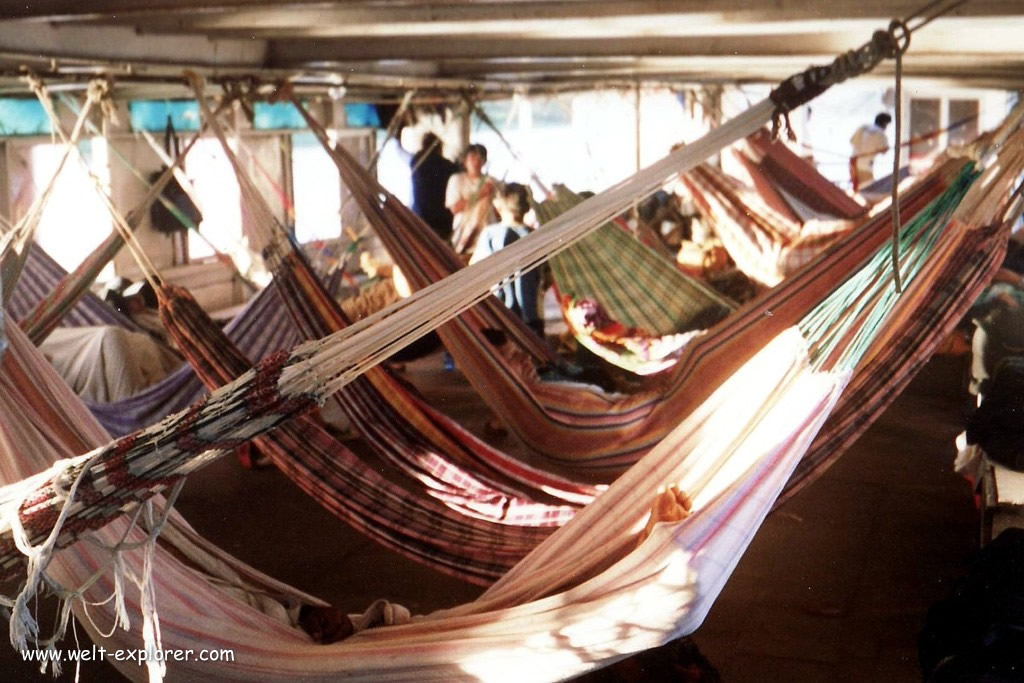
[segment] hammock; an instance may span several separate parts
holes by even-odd
[[[785,295],[769,295],[755,303],[757,313],[735,314],[683,347],[680,360],[671,368],[653,378],[655,388],[627,396],[611,394],[583,385],[539,381],[535,368],[536,353],[529,337],[519,334],[519,320],[494,298],[489,309],[472,308],[437,331],[478,394],[524,442],[544,458],[546,469],[577,478],[588,476],[611,480],[667,434],[681,414],[686,414],[705,398],[710,384],[700,375],[703,368],[725,376],[747,359],[767,333],[750,329],[751,319],[776,330],[785,327],[777,311]],[[338,166],[342,178],[411,285],[423,288],[459,270],[450,248],[373,179],[341,147],[332,147],[319,123],[300,107],[300,111]],[[887,215],[877,215],[852,233],[846,233],[828,254],[818,254],[814,269],[809,263],[796,287],[821,292],[836,285],[840,276],[885,240],[891,227]],[[954,160],[937,166],[926,180],[909,189],[901,199],[901,213],[908,221],[952,184],[966,162]],[[509,331],[510,342],[497,348],[486,339],[485,330],[497,327]],[[834,269],[820,264],[847,263]],[[546,227],[533,233],[545,234]],[[490,257],[495,262],[502,252]],[[810,293],[804,303],[814,300]]]
[[[798,221],[774,210],[762,199],[760,194],[708,164],[703,164],[680,176],[681,181],[699,208],[702,220],[707,221],[737,266],[744,274],[766,286],[775,286],[823,251],[836,244],[854,225],[848,221],[825,220]]]
[[[824,218],[852,220],[864,216],[868,209],[845,193],[820,174],[812,163],[800,157],[781,141],[773,140],[769,130],[763,129],[745,139],[731,150],[751,177],[754,187],[771,208],[785,215],[792,220],[802,222],[812,218]]]
[[[67,272],[37,244],[31,244],[27,250],[24,267],[6,308],[11,317],[25,330],[24,321],[47,295],[57,290]],[[65,305],[66,313],[60,317],[61,324],[70,327],[105,325],[114,325],[130,331],[139,331],[138,326],[129,318],[110,306],[86,288],[80,297],[70,305]]]
[[[465,477],[459,491],[450,486],[428,489],[434,499],[415,494],[416,483],[394,483],[399,477],[384,477],[326,431],[314,418],[302,416],[253,441],[282,471],[316,501],[361,532],[408,557],[465,580],[486,585],[503,574],[549,531],[478,522],[447,508],[464,509],[471,516],[491,515],[510,524],[523,517],[534,519],[542,512],[523,508],[548,508],[502,494]],[[212,390],[236,378],[251,367],[249,362],[227,339],[184,289],[167,286],[160,291],[162,320],[207,386]],[[563,521],[557,514],[549,515],[554,522]]]
[[[217,600],[193,578],[177,572],[161,613],[161,641],[164,647],[188,647],[201,639],[204,647],[235,647],[238,662],[217,665],[218,678],[316,678],[345,675],[385,680],[447,680],[492,674],[514,664],[518,676],[564,678],[628,653],[657,645],[696,628],[804,449],[830,409],[847,378],[846,363],[855,363],[881,328],[862,324],[866,316],[852,315],[813,334],[814,344],[805,341],[823,311],[851,298],[869,299],[867,320],[892,309],[913,316],[913,304],[923,300],[943,267],[925,268],[909,280],[904,297],[894,301],[885,250],[880,250],[860,272],[805,318],[801,328],[786,327],[727,380],[663,442],[567,526],[550,537],[477,601],[403,626],[367,631],[334,646],[312,646],[298,634],[267,625],[267,618],[221,599],[198,610],[178,605],[188,596]],[[239,400],[248,394],[247,417],[224,431],[227,417],[208,401],[176,424],[164,424],[166,441],[195,454],[199,425],[206,446],[262,431],[316,396],[277,384],[300,357],[319,367],[322,362],[309,348],[288,359],[271,359],[234,386],[251,388],[218,393],[219,409],[238,414]],[[907,228],[904,266],[929,251],[921,246],[933,242],[935,254],[963,254],[964,239],[979,233],[949,220],[949,205]],[[648,494],[666,482],[676,482],[692,499],[691,514],[681,521],[654,524],[650,536],[635,549],[637,530],[645,525]],[[141,436],[121,443],[112,451],[140,477],[138,456],[153,450]],[[21,514],[30,531],[39,519],[38,502]],[[174,670],[184,676],[204,671],[203,664],[189,661]],[[84,477],[79,490],[90,491],[99,481]],[[161,458],[159,468],[166,474],[169,461]],[[169,457],[176,447],[160,446]],[[360,335],[348,335],[353,345]]]
[[[524,525],[564,524],[575,510],[568,506],[525,505],[514,498],[550,500],[577,505],[591,501],[600,488],[550,474],[486,444],[456,422],[431,406],[413,389],[382,368],[372,368],[331,397],[377,454],[400,469],[440,490],[463,490],[462,497],[482,488],[478,506],[484,505],[488,494],[492,497],[488,519],[500,520],[510,516],[511,522]],[[271,258],[278,290],[298,329],[306,339],[319,339],[349,326],[339,307],[328,294],[299,253],[282,244],[277,246],[285,251]],[[514,515],[515,507],[523,510]]]
[[[735,306],[697,281],[682,274],[672,263],[642,244],[618,224],[608,223],[551,259],[550,266],[565,320],[577,340],[595,354],[616,365],[640,375],[653,374],[673,365],[684,346],[699,333],[732,312]],[[543,224],[583,200],[563,186],[558,186],[554,197],[534,208]]]

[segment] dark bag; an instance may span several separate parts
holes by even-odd
[[[203,219],[202,213],[184,190],[178,181],[172,177],[162,191],[161,197],[176,209],[185,220],[184,222],[159,198],[150,206],[150,216],[152,227],[159,232],[169,234],[185,231],[190,227],[197,226]],[[165,151],[173,158],[179,154],[178,144],[170,117],[168,117],[165,135]],[[168,167],[164,166],[161,170],[150,175],[149,179],[150,183],[154,183]]]

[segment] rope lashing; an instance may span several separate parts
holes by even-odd
[[[902,21],[894,20],[889,29],[876,31],[868,42],[858,48],[839,55],[830,65],[814,66],[783,81],[768,95],[775,107],[772,117],[774,139],[778,136],[784,122],[788,122],[788,113],[809,102],[834,85],[872,70],[884,59],[895,58],[903,52],[909,44],[910,33]],[[897,36],[898,27],[903,27],[903,37]]]
[[[776,105],[772,117],[773,126],[772,137],[776,139],[784,123],[790,137],[794,138],[788,117],[789,112],[817,97],[831,86],[872,70],[884,59],[895,59],[895,109],[897,150],[894,155],[894,164],[891,209],[893,220],[892,258],[896,293],[902,293],[902,285],[899,271],[899,233],[900,225],[897,181],[900,168],[900,154],[898,144],[901,137],[901,123],[902,105],[901,100],[902,58],[910,43],[911,31],[904,20],[893,19],[886,30],[877,30],[870,40],[859,48],[844,53],[836,58],[830,65],[812,67],[785,80],[769,94],[769,98]]]
[[[112,80],[108,77],[104,78],[98,78],[90,80],[87,87],[87,96],[100,105],[100,109],[104,118],[108,121],[116,125],[120,122],[117,113],[117,108],[112,96],[113,86]]]
[[[225,78],[218,81],[224,92],[225,97],[238,103],[250,124],[254,124],[255,116],[254,102],[260,99],[259,83],[255,77],[250,76],[245,78]],[[188,76],[189,80],[194,79],[194,73]]]

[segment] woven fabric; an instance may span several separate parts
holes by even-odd
[[[488,519],[516,525],[539,526],[561,525],[574,514],[575,508],[567,503],[589,502],[598,491],[594,487],[560,478],[524,464],[475,437],[453,420],[428,405],[413,388],[382,368],[373,368],[346,386],[332,397],[352,425],[380,456],[407,474],[425,483],[466,514],[472,510]],[[347,323],[339,307],[314,275],[300,253],[288,248],[274,274],[278,289],[298,328],[308,339],[319,339],[346,327]]]
[[[67,272],[40,247],[34,243],[28,250],[24,267],[7,306],[8,314],[25,329],[23,322],[50,294],[58,290],[63,279],[67,276]],[[61,317],[61,324],[74,327],[79,326],[113,325],[134,331],[140,330],[131,320],[108,305],[90,292],[85,291]]]
[[[36,304],[31,312],[19,320],[19,324],[37,345],[43,340],[73,311],[80,308],[79,303],[84,297],[88,302],[85,307],[95,312],[102,303],[88,290],[102,270],[114,257],[123,245],[123,241],[115,231],[95,249],[89,255],[73,272],[66,274],[50,288],[43,290],[44,294]],[[120,324],[122,320],[118,319],[105,324]],[[56,273],[50,267],[46,273],[51,276]],[[33,247],[32,252],[41,251],[38,247]],[[136,327],[132,324],[128,324],[129,329]],[[125,318],[118,313],[118,318]]]
[[[82,398],[96,402],[113,402],[133,395],[162,379],[181,365],[180,357],[146,333],[129,331],[116,326],[94,326],[55,329],[39,347],[55,368]]]
[[[731,312],[732,308],[724,299],[699,282],[682,274],[673,264],[643,244],[616,223],[608,223],[573,245],[561,251],[549,261],[553,277],[561,295],[575,299],[593,299],[616,321],[654,335],[668,335],[696,329],[705,329]],[[580,202],[581,198],[560,186],[555,197],[537,207],[538,216],[544,223]]]
[[[524,442],[545,457],[546,469],[582,476],[614,478],[670,431],[678,415],[687,413],[758,348],[761,340],[794,323],[888,237],[891,229],[887,216],[875,216],[856,229],[836,237],[829,250],[815,251],[812,259],[788,279],[793,284],[748,303],[698,339],[687,344],[675,366],[657,376],[653,388],[631,395],[610,395],[593,387],[540,381],[535,370],[536,350],[518,334],[515,319],[492,307],[475,307],[437,330],[462,371],[481,396]],[[330,150],[342,176],[387,249],[415,289],[425,287],[457,269],[452,251],[360,168],[343,150]],[[901,209],[905,223],[946,190],[966,163],[954,160],[942,164],[903,195]],[[484,330],[496,328],[509,331],[509,342],[497,348],[488,341]]]
[[[702,220],[707,221],[740,270],[749,277],[767,286],[774,286],[812,260],[819,254],[838,242],[853,227],[852,223],[841,221],[823,221],[806,226],[774,210],[754,191],[743,186],[708,164],[704,164],[682,175],[681,180],[700,209]]]
[[[91,403],[90,408],[107,430],[116,435],[128,434],[155,423],[167,415],[184,409],[207,393],[202,384],[188,364],[183,366],[163,380],[129,398],[112,403]],[[276,295],[272,286],[256,295],[225,329],[226,334],[252,359],[258,359],[278,350],[291,348],[300,341],[286,312],[276,300]]]
[[[799,210],[805,208],[817,213],[822,217],[852,220],[864,216],[868,209],[845,193],[820,174],[813,164],[797,155],[781,141],[773,140],[770,132],[764,129],[746,138],[744,142],[737,146],[737,156],[751,174],[754,184],[765,199],[773,195],[777,198],[780,204],[772,207],[781,210],[783,206],[792,212],[792,218],[799,220],[809,218]]]

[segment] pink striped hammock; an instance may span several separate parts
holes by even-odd
[[[590,386],[540,381],[535,364],[548,361],[537,348],[538,340],[495,299],[484,302],[488,305],[471,309],[437,330],[462,371],[490,408],[501,417],[516,435],[542,457],[545,469],[571,477],[610,481],[640,457],[674,427],[678,415],[685,414],[706,397],[706,388],[717,384],[691,380],[696,365],[713,366],[725,376],[761,345],[742,333],[753,319],[773,327],[781,318],[764,319],[764,310],[777,311],[789,294],[771,294],[719,323],[707,334],[696,337],[686,345],[674,366],[649,380],[648,389],[629,395],[608,394]],[[331,154],[345,183],[413,288],[424,288],[459,270],[461,266],[448,247],[415,216],[367,174],[343,149],[331,147],[321,126],[299,106],[307,121]],[[901,198],[901,211],[907,221],[946,189],[964,166],[963,161],[951,160],[937,166],[930,175]],[[888,217],[880,214],[858,228],[860,258],[876,248],[887,238]],[[487,340],[484,330],[494,328],[504,331],[511,342],[497,348]],[[823,278],[847,272],[841,267],[823,272]],[[841,241],[845,246],[853,239],[847,232]],[[815,283],[824,290],[836,283]],[[832,252],[844,252],[837,243]]]
[[[140,629],[165,648],[233,648],[237,659],[230,663],[173,663],[172,676],[215,675],[220,679],[328,679],[345,675],[376,680],[450,680],[493,677],[510,670],[533,679],[562,679],[640,649],[651,647],[695,629],[850,377],[838,352],[861,343],[865,328],[853,319],[838,329],[839,347],[809,348],[803,333],[793,326],[782,329],[723,383],[662,442],[574,520],[543,542],[477,601],[401,625],[367,630],[335,645],[318,646],[287,624],[232,598],[151,543],[145,545],[142,559],[122,551],[118,566],[139,577],[152,576],[162,603],[158,641],[151,592],[125,591],[128,607],[148,615]],[[74,453],[74,440],[101,444],[102,432],[16,329],[8,329],[13,343],[2,376],[5,413],[23,417],[4,421],[2,446],[9,453],[3,475],[9,482],[37,470],[40,457]],[[968,283],[979,283],[999,262],[993,233],[942,219],[930,265],[918,271],[893,309],[883,269],[873,276],[884,283],[872,308],[892,309],[887,322],[896,326],[934,298],[954,261],[972,273]],[[692,498],[692,513],[681,521],[653,524],[650,536],[637,547],[637,535],[648,523],[648,500],[670,481]],[[57,556],[52,568],[65,585],[81,585],[108,556],[90,544],[78,544]],[[111,647],[139,643],[140,624],[100,641]],[[28,530],[49,516],[37,503],[19,514]],[[1001,185],[990,175],[961,204],[974,207],[978,193]],[[141,434],[110,452],[124,458],[144,442]],[[35,465],[14,444],[50,444],[36,453]],[[102,598],[113,587],[108,580],[86,591],[87,598]],[[91,608],[111,618],[117,601]],[[256,582],[258,575],[233,562],[232,569]],[[885,326],[876,341],[890,341],[895,330]],[[302,596],[278,586],[275,594],[301,600]],[[119,529],[109,526],[102,532],[115,543]],[[186,416],[182,436],[196,429]],[[976,219],[984,222],[994,211],[979,211]],[[124,672],[138,678],[143,670],[131,667]],[[221,392],[212,401],[237,400]],[[206,415],[211,403],[191,415]],[[180,439],[178,448],[195,449]]]
[[[366,630],[340,643],[319,647],[298,631],[226,596],[196,574],[168,562],[153,542],[145,543],[142,560],[120,553],[117,566],[154,581],[164,599],[157,632],[151,583],[142,579],[139,599],[128,598],[149,617],[126,640],[137,643],[139,630],[166,648],[232,647],[239,655],[234,662],[215,666],[218,679],[334,679],[342,676],[378,680],[447,680],[494,677],[511,671],[529,678],[566,678],[640,649],[655,646],[696,628],[800,458],[836,402],[857,361],[875,359],[903,328],[899,325],[940,294],[950,296],[948,263],[972,273],[957,291],[974,287],[996,265],[1002,232],[981,229],[1001,211],[978,196],[1008,186],[1024,165],[1017,138],[1004,165],[991,166],[980,183],[964,172],[954,183],[959,192],[970,187],[953,216],[949,193],[911,240],[934,239],[899,300],[891,299],[891,274],[883,268],[860,268],[865,254],[877,260],[885,240],[850,242],[806,267],[800,280],[739,313],[746,326],[760,320],[761,347],[712,369],[706,391],[667,436],[591,505],[537,547],[477,601],[402,625]],[[369,320],[352,331],[272,357],[187,412],[94,452],[88,471],[58,469],[81,484],[73,493],[59,495],[48,473],[26,482],[42,486],[25,501],[26,484],[1,489],[6,519],[21,524],[27,533],[15,535],[36,559],[45,559],[51,547],[46,536],[62,544],[121,515],[125,506],[169,485],[225,447],[266,432],[325,398],[323,392],[345,379],[304,385],[299,370],[335,360],[350,362],[335,342],[353,350],[378,335]],[[859,312],[817,331],[814,345],[804,336],[821,322],[804,316],[810,300],[822,304],[822,289],[803,286],[832,269],[866,279],[873,287],[824,288],[827,306],[838,304],[832,297],[854,296]],[[686,519],[649,525],[648,501],[670,483],[681,488],[693,502]],[[52,563],[69,585],[82,585],[91,576],[90,553],[106,554],[87,543],[67,549]],[[53,411],[54,401],[27,398],[19,404],[53,432],[74,430]],[[25,387],[42,387],[47,371],[17,330],[8,331],[38,378]],[[406,324],[423,324],[431,298],[426,296],[396,306]],[[513,272],[516,258],[538,241],[526,237],[497,259]],[[210,675],[208,663],[188,662],[171,670],[175,676]],[[4,535],[0,540],[0,565],[9,574],[16,551]],[[434,299],[456,292],[464,279],[457,276],[434,287]],[[4,360],[9,369],[0,379],[14,390],[15,361]],[[10,450],[12,464],[25,458],[8,438],[0,446]],[[16,608],[15,631],[27,624],[25,610]],[[52,528],[62,509],[69,513],[58,530]],[[652,532],[637,546],[638,534],[647,525]],[[97,607],[116,613],[117,600]],[[73,421],[89,419],[82,409]]]

